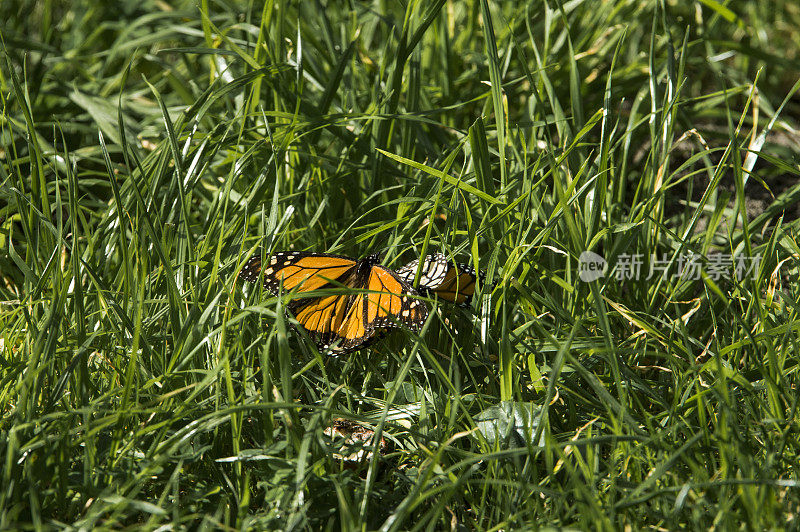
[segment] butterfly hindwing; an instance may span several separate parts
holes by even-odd
[[[416,330],[427,318],[427,309],[416,297],[416,292],[394,272],[379,265],[377,256],[359,260],[339,255],[302,252],[280,252],[274,254],[264,266],[258,254],[247,261],[240,274],[246,281],[257,282],[261,277],[266,290],[277,296],[282,291],[294,291],[299,293],[326,288],[352,288],[354,292],[321,296],[296,297],[286,305],[297,321],[315,342],[320,350],[341,353],[361,349],[384,334],[390,328],[405,325]]]
[[[416,297],[417,293],[395,272],[381,266],[374,266],[371,271],[367,286],[371,292],[367,294],[367,305],[365,317],[365,324],[372,328],[383,327],[397,327],[403,325],[417,331],[427,319],[428,308]]]

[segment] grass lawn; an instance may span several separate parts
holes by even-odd
[[[0,529],[212,529],[511,530],[542,527],[590,529],[767,529],[800,527],[800,393],[800,267],[800,8],[795,1],[558,0],[302,1],[172,1],[4,0],[0,5]],[[389,269],[436,252],[486,273],[469,309],[426,299],[430,315],[420,331],[401,330],[361,351],[335,356],[319,352],[285,312],[286,301],[236,277],[249,257],[262,251],[327,251],[360,258],[377,252]]]

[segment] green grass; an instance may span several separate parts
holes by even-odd
[[[797,528],[800,509],[798,379],[800,340],[798,262],[800,9],[792,2],[532,1],[330,2],[124,2],[118,3],[6,0],[0,11],[0,528],[46,528],[360,529],[681,528]],[[397,333],[367,350],[340,357],[321,356],[289,323],[278,300],[235,280],[245,260],[260,249],[328,251],[362,257],[377,251],[389,267],[438,250],[487,271],[489,281],[469,311],[439,306],[420,334]],[[704,276],[578,279],[578,256],[589,249],[614,264],[640,254],[647,274],[655,258],[675,271],[691,252],[703,266]],[[335,418],[355,420],[380,432],[388,447],[352,468],[341,462],[343,440],[325,434]],[[761,257],[758,267],[745,278],[709,275],[716,256]]]

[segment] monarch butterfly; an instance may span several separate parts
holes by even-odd
[[[482,285],[486,275],[482,272],[477,272],[470,266],[458,263],[454,265],[441,252],[433,255],[428,255],[424,260],[418,285],[421,292],[432,297],[437,297],[464,307],[469,306],[471,299],[474,294],[476,286],[476,279],[480,278]],[[418,270],[419,258],[409,263],[397,270],[397,275],[408,284],[412,285]]]
[[[252,256],[244,266],[240,275],[249,282],[257,282],[261,274],[265,289],[277,296],[282,286],[284,291],[294,290],[301,293],[326,288],[344,287],[370,291],[366,293],[340,294],[320,296],[307,296],[294,299],[286,306],[317,345],[318,349],[338,353],[344,353],[361,349],[391,328],[405,325],[417,331],[427,318],[428,310],[408,283],[393,271],[380,265],[378,255],[373,255],[361,260],[344,256],[324,253],[296,252],[279,252],[274,254],[266,265],[262,265],[260,254]]]

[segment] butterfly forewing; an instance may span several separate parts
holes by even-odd
[[[242,279],[253,283],[257,282],[261,271],[261,258],[260,254],[255,254],[244,265],[239,275]]]
[[[244,266],[241,274],[244,279],[251,282],[257,281],[260,272],[263,276],[264,288],[276,295],[280,292],[281,285],[285,291],[296,289],[303,291],[309,291],[321,288],[331,281],[339,280],[354,268],[357,263],[355,260],[342,256],[299,252],[280,252],[274,254],[269,260],[266,265],[262,265],[260,256],[255,255]]]

